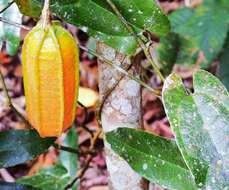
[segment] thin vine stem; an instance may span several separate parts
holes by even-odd
[[[136,40],[139,45],[143,51],[148,61],[152,66],[154,70],[159,77],[164,83],[165,79],[157,65],[156,65],[154,61],[151,57],[150,52],[149,53],[148,49],[144,43],[141,38],[140,39],[136,33],[135,33],[134,29],[130,26],[126,20],[122,15],[116,6],[113,2],[112,0],[106,0],[107,2],[121,21],[125,26],[130,33]]]
[[[127,71],[121,67],[117,65],[105,58],[101,55],[92,50],[81,45],[79,45],[80,49],[84,50],[84,51],[89,53],[94,56],[98,58],[102,61],[113,67],[118,71],[126,76],[140,84],[144,87],[148,89],[150,91],[156,95],[154,96],[160,97],[160,91],[156,89],[151,88],[151,87],[141,80],[140,78],[136,77],[133,75],[128,71]]]
[[[0,9],[0,14],[1,14],[5,11],[10,7],[11,7],[11,4],[12,6],[15,2],[15,0],[14,0],[10,2],[5,6],[7,7],[4,7],[1,11]]]
[[[92,138],[94,135],[94,134],[92,130],[90,130],[87,126],[86,128],[86,123],[88,119],[88,111],[87,107],[84,106],[81,102],[77,101],[78,105],[82,107],[83,108],[85,113],[85,117],[83,122],[80,127],[87,131],[90,135]]]
[[[79,156],[90,155],[94,155],[95,153],[94,149],[92,152],[92,150],[90,151],[84,151],[76,149],[71,147],[65,146],[58,144],[54,144],[53,146],[57,149],[62,150],[60,151],[65,151],[70,153],[77,154]]]
[[[96,116],[98,123],[100,126],[101,128],[102,126],[101,117],[103,108],[106,101],[111,94],[119,84],[121,80],[126,76],[122,74],[120,77],[112,87],[105,92],[103,97],[101,101],[99,103],[96,110]],[[133,64],[131,61],[131,64],[127,66],[126,71],[129,71],[131,68]]]
[[[2,17],[0,17],[0,21],[7,24],[20,28],[24,29],[28,31],[32,29],[31,28],[21,24],[17,23],[14,22],[9,20]]]
[[[0,17],[0,21],[7,24],[16,26],[17,27],[23,28],[24,29],[28,30],[31,29],[27,27],[18,23],[13,22],[6,19],[2,17]],[[15,3],[15,0],[14,0],[10,2],[9,1],[8,5],[1,10],[0,9],[0,14],[2,14],[4,12],[9,8]]]

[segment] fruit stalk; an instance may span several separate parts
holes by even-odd
[[[42,26],[43,25],[42,27],[45,29],[46,28],[49,23],[50,25],[50,10],[49,8],[50,4],[50,0],[45,0],[44,5],[42,12],[41,18],[42,22]]]

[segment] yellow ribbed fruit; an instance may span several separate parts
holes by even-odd
[[[75,40],[68,31],[63,28],[58,22],[53,22],[44,28],[43,28],[41,23],[38,23],[29,33],[26,37],[22,49],[23,77],[26,101],[26,110],[28,115],[28,119],[31,124],[39,133],[41,137],[49,137],[60,136],[63,131],[64,130],[71,126],[74,120],[77,101],[79,81],[79,57],[78,48]]]

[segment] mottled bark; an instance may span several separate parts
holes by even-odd
[[[140,85],[134,81],[126,77],[124,77],[112,92],[105,102],[103,108],[101,117],[102,125],[104,132],[107,132],[122,127],[136,128],[140,127],[141,123],[141,108],[140,110],[141,100]],[[105,143],[106,161],[109,174],[109,190],[140,190],[144,189],[142,186],[142,181],[140,176],[131,169],[127,162],[114,153],[106,142]],[[99,82],[100,98],[103,99],[106,94],[109,90],[120,78],[121,74],[116,70],[105,63],[98,61],[99,65]],[[97,52],[107,59],[120,66],[127,68],[130,63],[130,59],[126,58],[122,54],[118,53],[113,49],[103,44],[98,42],[97,47]],[[131,69],[136,76],[137,73],[134,64]]]

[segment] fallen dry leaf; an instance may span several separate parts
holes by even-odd
[[[40,156],[38,158],[36,162],[30,169],[27,175],[27,176],[31,176],[38,172],[40,169],[45,168],[46,168],[52,165],[57,161],[57,157],[56,153],[54,149],[50,149],[47,153],[43,154]]]
[[[98,99],[99,98],[98,93],[91,89],[83,87],[80,87],[79,90],[79,94],[78,101],[84,105],[86,107],[90,107],[94,106]]]
[[[12,59],[12,57],[7,56],[5,53],[1,52],[0,53],[0,63],[3,64],[7,64],[11,63]]]

